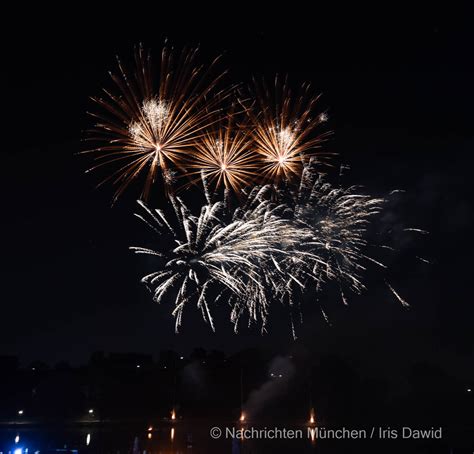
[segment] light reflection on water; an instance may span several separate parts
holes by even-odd
[[[285,443],[280,441],[272,441],[270,451],[260,449],[267,442],[254,440],[236,441],[224,436],[217,440],[211,438],[209,432],[211,427],[218,426],[225,430],[226,423],[205,423],[192,424],[181,422],[170,424],[137,424],[123,425],[111,424],[100,426],[53,427],[49,426],[0,429],[0,454],[14,454],[16,449],[22,449],[21,454],[33,454],[39,451],[40,454],[47,454],[55,452],[70,453],[74,450],[80,453],[125,454],[240,454],[260,452],[285,453],[291,451],[300,453],[309,452],[314,452],[315,442],[308,439],[302,440],[292,440],[290,444],[284,447]],[[15,436],[20,436],[20,443],[15,443]]]

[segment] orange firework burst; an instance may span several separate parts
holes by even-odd
[[[196,143],[189,167],[194,175],[198,174],[202,175],[217,188],[222,187],[232,190],[237,193],[241,188],[246,186],[257,177],[256,155],[252,150],[252,141],[242,125],[236,125],[234,108],[226,118],[205,133]]]
[[[203,133],[215,120],[216,104],[210,94],[223,74],[208,82],[205,67],[196,65],[197,49],[185,50],[178,54],[175,62],[172,51],[165,47],[162,52],[159,78],[154,79],[150,54],[140,46],[135,51],[135,71],[129,75],[119,60],[118,74],[110,74],[118,89],[118,95],[105,90],[106,98],[93,98],[103,109],[105,113],[91,114],[98,120],[89,139],[103,141],[106,145],[87,151],[97,153],[97,163],[89,171],[113,163],[118,164],[118,168],[101,183],[111,180],[118,186],[114,198],[118,198],[131,182],[142,175],[145,181],[141,197],[148,199],[151,186],[160,175],[166,187],[172,182],[176,170],[181,168],[186,153]],[[208,69],[215,65],[216,59]]]
[[[314,131],[319,125],[327,120],[325,112],[315,116],[314,108],[318,98],[310,94],[310,84],[304,84],[298,94],[294,97],[285,80],[282,85],[278,77],[275,80],[274,92],[270,92],[264,85],[256,84],[256,101],[253,109],[249,109],[249,113],[253,126],[252,135],[256,152],[259,156],[262,167],[262,175],[266,180],[278,182],[283,179],[287,180],[294,176],[300,176],[304,163],[308,161],[309,157],[322,156],[317,150],[327,134],[314,135]]]

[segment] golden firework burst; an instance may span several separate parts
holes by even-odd
[[[328,133],[315,135],[314,130],[328,119],[325,113],[316,115],[314,111],[318,96],[311,96],[309,83],[302,85],[300,92],[294,96],[285,80],[282,84],[277,76],[275,80],[274,90],[271,91],[262,84],[256,83],[256,99],[252,108],[248,109],[249,114],[252,125],[252,136],[256,152],[261,160],[262,176],[269,181],[277,182],[283,179],[287,180],[300,175],[304,165],[311,158],[315,159],[324,157],[318,149]]]
[[[85,152],[95,152],[97,162],[89,171],[111,164],[117,164],[118,168],[101,182],[111,180],[117,185],[114,200],[121,195],[133,180],[144,177],[142,199],[148,198],[152,184],[161,176],[167,190],[177,170],[181,168],[186,154],[209,126],[213,124],[217,111],[211,92],[222,77],[222,73],[210,81],[206,74],[214,66],[218,58],[206,68],[196,64],[197,49],[184,50],[175,57],[172,51],[165,47],[162,52],[159,77],[155,78],[150,54],[141,45],[135,51],[135,68],[133,72],[127,72],[119,60],[118,65],[118,73],[110,73],[119,93],[104,90],[105,97],[92,98],[102,109],[102,113],[92,113],[97,122],[88,139],[105,143],[101,146]]]
[[[251,183],[257,176],[257,162],[255,153],[252,149],[252,143],[251,138],[243,125],[236,125],[236,113],[233,107],[227,117],[206,132],[195,144],[195,148],[190,160],[189,169],[192,169],[191,175],[199,175],[194,181],[198,180],[202,174],[216,189],[222,187],[226,189],[231,189],[236,193]]]

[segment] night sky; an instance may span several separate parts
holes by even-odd
[[[86,361],[93,350],[159,353],[161,349],[173,348],[187,352],[198,346],[230,352],[254,345],[279,351],[294,348],[286,322],[275,320],[271,334],[262,337],[252,330],[233,335],[230,323],[222,323],[213,335],[192,307],[185,315],[183,334],[175,335],[169,308],[155,305],[139,281],[145,265],[126,249],[131,244],[140,244],[140,230],[132,214],[140,186],[136,184],[116,206],[110,207],[113,191],[110,185],[95,190],[98,175],[84,173],[91,161],[75,154],[84,148],[82,131],[93,124],[86,111],[95,108],[89,98],[111,83],[107,72],[115,67],[115,55],[130,61],[134,44],[142,42],[158,55],[165,36],[175,47],[200,44],[203,63],[223,52],[223,67],[229,67],[229,82],[249,81],[252,75],[288,74],[293,85],[310,80],[315,92],[322,92],[320,107],[329,113],[328,128],[334,132],[325,149],[339,154],[338,160],[352,167],[343,183],[364,185],[369,193],[380,196],[398,188],[408,191],[396,206],[396,221],[431,231],[420,243],[411,243],[393,264],[392,283],[413,306],[404,310],[389,293],[379,275],[368,275],[369,289],[363,296],[353,298],[350,308],[339,308],[341,301],[326,302],[334,319],[330,328],[314,310],[308,312],[299,345],[320,352],[329,351],[395,368],[408,362],[421,359],[432,362],[458,376],[472,375],[473,336],[471,209],[470,188],[472,183],[474,95],[473,31],[468,29],[468,11],[412,10],[323,11],[319,14],[301,10],[265,16],[241,8],[233,14],[222,12],[222,20],[201,19],[203,11],[162,12],[156,17],[146,10],[131,14],[125,9],[112,16],[103,16],[94,11],[29,11],[29,18],[13,12],[10,20],[17,24],[3,42],[6,52],[2,57],[7,73],[1,154],[2,261],[0,354],[18,354],[23,364],[40,358],[53,364],[63,359],[77,365]],[[415,253],[430,259],[431,266],[409,259]],[[65,21],[49,14],[64,14]]]

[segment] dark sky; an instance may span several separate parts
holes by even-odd
[[[1,56],[7,70],[1,155],[2,261],[0,354],[18,354],[24,364],[32,360],[84,362],[93,350],[158,352],[166,347],[187,350],[199,345],[231,351],[253,345],[289,349],[292,341],[285,327],[276,327],[271,334],[262,338],[252,332],[234,336],[229,325],[223,323],[213,335],[191,310],[182,334],[176,337],[168,308],[154,305],[138,281],[144,267],[126,248],[137,239],[138,231],[132,214],[136,194],[133,190],[111,209],[112,187],[95,190],[96,176],[82,174],[89,164],[86,158],[74,156],[81,148],[82,131],[92,124],[85,111],[94,107],[88,98],[110,84],[107,71],[114,68],[115,55],[130,59],[133,45],[142,42],[158,54],[165,37],[176,46],[201,44],[203,62],[222,52],[233,82],[248,81],[252,75],[288,74],[292,83],[310,81],[330,116],[328,127],[335,133],[326,148],[339,153],[341,161],[352,166],[346,182],[364,185],[371,194],[382,195],[397,187],[408,190],[406,196],[397,206],[397,215],[405,224],[418,226],[432,232],[421,244],[409,244],[408,251],[395,261],[392,281],[413,307],[404,311],[384,289],[384,283],[376,276],[369,276],[370,290],[362,297],[354,298],[350,309],[335,309],[332,329],[315,314],[309,313],[300,342],[306,347],[369,360],[395,362],[426,359],[458,374],[469,372],[473,345],[472,264],[470,187],[472,183],[474,90],[472,47],[474,34],[468,23],[468,10],[399,9],[326,11],[282,10],[267,16],[240,6],[235,12],[217,11],[214,20],[204,10],[182,11],[121,10],[106,16],[84,6],[82,11],[30,11],[27,19],[21,11],[11,13],[12,32],[3,41],[6,52]],[[420,251],[433,262],[424,266],[406,257]]]

